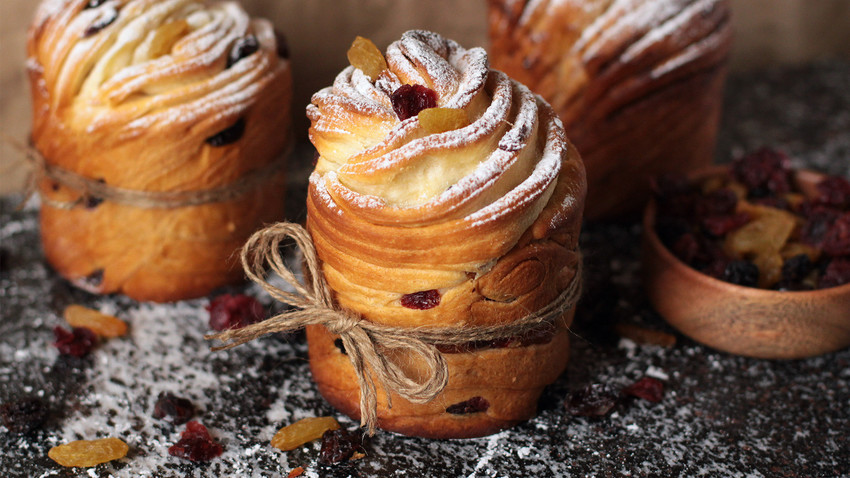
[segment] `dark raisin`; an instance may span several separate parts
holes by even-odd
[[[320,452],[318,462],[324,465],[333,465],[349,459],[356,452],[363,452],[363,446],[357,435],[343,428],[333,430],[329,430],[323,433]]]
[[[803,280],[812,270],[812,262],[807,254],[801,254],[792,257],[784,261],[782,268],[782,281],[789,283],[795,283]]]
[[[240,118],[235,123],[212,136],[209,137],[204,141],[212,147],[219,147],[234,143],[240,139],[244,133],[246,124],[244,118]]]
[[[437,95],[435,91],[423,85],[409,85],[405,84],[394,91],[391,96],[391,100],[393,108],[399,119],[403,121],[411,117],[415,116],[424,109],[433,108],[437,106]]]
[[[286,59],[290,58],[290,53],[286,36],[281,32],[276,29],[274,33],[276,40],[276,52],[279,58]]]
[[[227,294],[223,294],[213,299],[205,308],[209,313],[209,325],[213,330],[220,331],[239,328],[262,321],[265,317],[265,312],[261,304],[253,297],[242,294],[235,295]]]
[[[565,404],[568,413],[575,416],[598,417],[608,415],[618,403],[618,395],[607,386],[603,384],[591,384],[584,389],[573,393],[569,396]]]
[[[28,397],[4,403],[0,406],[0,416],[4,425],[11,433],[18,434],[24,434],[32,432],[40,428],[48,418],[48,407],[44,401],[35,397]]]
[[[729,215],[719,216],[713,216],[704,218],[701,223],[704,230],[715,237],[721,237],[728,233],[737,229],[750,222],[750,215],[742,212]]]
[[[347,355],[347,353],[343,342],[341,338],[338,338],[334,340],[334,344],[342,354]]]
[[[441,300],[441,295],[439,291],[434,289],[403,295],[400,300],[402,306],[413,309],[424,310],[433,308],[439,305]]]
[[[842,177],[836,176],[831,176],[823,180],[817,184],[818,195],[814,198],[816,203],[830,206],[841,209],[846,209],[850,208],[850,181]]]
[[[84,8],[85,9],[97,8],[98,7],[107,1],[108,0],[89,0],[89,1]]]
[[[195,413],[194,405],[187,399],[178,397],[169,392],[161,392],[154,406],[153,417],[159,419],[164,419],[175,424],[182,424],[187,422]]]
[[[757,287],[759,275],[759,270],[757,266],[751,262],[744,260],[735,260],[728,263],[723,273],[722,280],[738,285],[752,287]]]
[[[839,258],[831,260],[824,271],[819,284],[820,288],[825,288],[834,287],[846,284],[850,284],[850,258]]]
[[[825,253],[834,256],[839,256],[850,255],[850,211],[842,215],[830,225],[823,238],[822,248]]]
[[[480,396],[476,396],[467,400],[452,405],[446,408],[446,412],[450,414],[459,415],[483,412],[489,409],[490,404],[487,400]]]
[[[760,198],[771,194],[778,195],[791,191],[792,175],[789,159],[783,153],[767,148],[763,148],[736,160],[732,164],[732,172],[735,178],[746,186],[749,192],[749,197]]]
[[[256,36],[252,35],[247,35],[238,39],[231,48],[231,49],[227,59],[226,68],[229,68],[241,60],[255,53],[259,50],[260,46]]]
[[[643,399],[655,403],[659,402],[663,399],[664,384],[660,380],[650,377],[643,377],[643,378],[631,385],[623,389],[622,393],[627,396],[631,396]]]
[[[97,21],[85,29],[83,33],[82,37],[85,38],[92,36],[96,34],[114,22],[118,17],[118,11],[113,9],[109,12],[107,16]]]
[[[97,335],[89,329],[84,327],[74,327],[70,332],[59,325],[53,329],[56,341],[52,344],[64,355],[69,355],[77,357],[82,357],[88,354],[94,348],[97,343]]]
[[[172,456],[186,459],[197,462],[202,461],[208,461],[222,454],[223,450],[222,446],[213,440],[206,427],[196,421],[191,421],[186,424],[186,429],[181,434],[181,439],[174,445],[168,448],[168,453]]]

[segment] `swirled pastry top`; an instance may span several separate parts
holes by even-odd
[[[384,307],[397,308],[400,295],[426,290],[440,291],[442,309],[455,293],[459,303],[448,307],[457,321],[464,321],[471,303],[483,299],[476,281],[486,275],[509,251],[528,241],[546,241],[559,234],[563,247],[574,249],[584,200],[585,180],[582,162],[567,140],[561,123],[546,103],[522,85],[489,68],[486,54],[482,48],[467,49],[432,32],[409,31],[386,49],[386,68],[374,80],[351,65],[338,74],[333,85],[316,93],[306,111],[311,120],[310,137],[319,152],[308,201],[308,222],[328,280],[343,304],[369,316]],[[436,107],[464,110],[469,124],[435,134],[421,124],[421,114],[402,120],[395,114],[391,97],[403,85],[422,85],[436,92]]]
[[[270,22],[252,18],[235,2],[207,2],[196,0],[46,0],[40,6],[29,32],[28,47],[28,68],[32,80],[35,103],[34,134],[39,148],[49,161],[90,177],[110,176],[107,181],[132,187],[136,168],[130,168],[125,178],[115,171],[98,170],[91,160],[84,159],[92,145],[120,148],[122,144],[154,135],[181,145],[180,157],[198,155],[206,138],[215,143],[213,136],[231,127],[242,130],[245,125],[237,123],[262,96],[270,83],[282,81],[289,88],[289,63],[278,55],[278,39]],[[50,129],[62,135],[76,134],[73,144],[60,144],[45,137]],[[139,150],[140,161],[144,160],[145,150]]]

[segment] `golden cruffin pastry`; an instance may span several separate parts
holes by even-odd
[[[139,300],[168,301],[200,296],[242,277],[235,254],[252,231],[283,216],[283,152],[289,136],[291,89],[291,75],[284,42],[267,20],[251,19],[237,3],[184,0],[55,0],[42,2],[28,33],[28,66],[33,102],[32,140],[47,166],[37,186],[42,197],[41,234],[47,260],[59,273],[77,285],[97,293],[120,292]]]
[[[489,0],[490,52],[493,66],[517,79],[549,101],[564,123],[569,137],[578,149],[587,166],[588,184],[587,218],[598,219],[639,210],[648,196],[648,177],[667,171],[683,172],[711,164],[720,115],[727,60],[731,45],[730,7],[727,0]]]
[[[586,187],[583,163],[551,108],[524,86],[488,66],[487,54],[480,48],[467,49],[435,33],[411,30],[386,49],[386,68],[373,77],[352,65],[342,71],[331,86],[316,93],[306,111],[311,120],[310,137],[319,154],[309,185],[307,226],[322,264],[322,272],[339,305],[372,322],[398,327],[468,327],[510,324],[552,303],[575,279],[579,265],[578,242]],[[379,427],[409,435],[444,438],[482,436],[533,417],[541,390],[564,370],[568,357],[568,327],[575,309],[569,308],[552,328],[528,335],[444,350],[449,370],[449,385],[432,401],[419,405],[394,395],[391,409],[379,390],[378,417]],[[351,363],[324,326],[309,326],[310,365],[319,389],[331,404],[350,416],[359,417],[359,391]],[[418,104],[423,99],[409,91],[431,90],[433,107],[407,117],[406,104]],[[392,359],[417,376],[415,358],[394,350]],[[466,121],[456,122],[457,110],[465,113]],[[456,127],[445,130],[443,120]]]

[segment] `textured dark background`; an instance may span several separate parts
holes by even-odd
[[[272,337],[226,352],[211,353],[202,337],[207,331],[206,299],[163,305],[140,303],[118,297],[95,297],[70,287],[45,266],[39,247],[35,204],[16,212],[20,196],[0,199],[0,246],[4,251],[0,273],[0,402],[26,395],[42,396],[51,406],[51,417],[44,429],[26,436],[13,435],[0,425],[0,475],[12,477],[133,476],[285,476],[295,466],[305,466],[307,476],[435,476],[458,477],[523,476],[752,476],[823,477],[850,476],[850,350],[805,360],[773,361],[736,357],[701,346],[678,334],[675,347],[637,346],[614,335],[609,327],[620,320],[672,332],[646,303],[640,287],[639,260],[640,227],[636,221],[587,226],[582,239],[587,265],[586,291],[573,330],[573,349],[569,371],[543,394],[540,416],[511,430],[476,440],[434,441],[381,433],[366,444],[367,457],[335,468],[317,466],[317,442],[285,454],[268,445],[277,428],[304,417],[333,414],[352,429],[355,425],[335,412],[321,399],[310,379],[303,336]],[[717,160],[722,161],[766,144],[785,150],[798,165],[850,177],[850,63],[832,63],[756,72],[730,78]],[[122,317],[131,324],[131,335],[104,343],[86,359],[61,358],[51,346],[53,326],[63,323],[60,311],[70,303],[82,303]],[[167,449],[183,429],[151,418],[154,400],[161,390],[189,397],[201,409],[197,417],[223,445],[226,453],[208,464],[196,465],[168,456]],[[562,403],[569,392],[600,382],[618,389],[646,375],[665,378],[665,398],[657,404],[637,400],[622,403],[611,416],[596,419],[567,416]],[[118,436],[132,446],[128,458],[88,470],[64,469],[46,458],[48,448],[71,440]],[[296,151],[290,217],[303,216],[303,181],[311,156],[308,146]],[[246,292],[259,296],[270,309],[277,308],[252,285]]]

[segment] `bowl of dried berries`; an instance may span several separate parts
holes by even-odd
[[[761,358],[789,359],[820,355],[850,346],[850,180],[791,168],[785,154],[764,148],[736,160],[732,164],[699,171],[686,177],[667,175],[653,180],[654,197],[644,213],[643,269],[645,286],[649,299],[660,315],[679,331],[697,341],[728,353]]]

